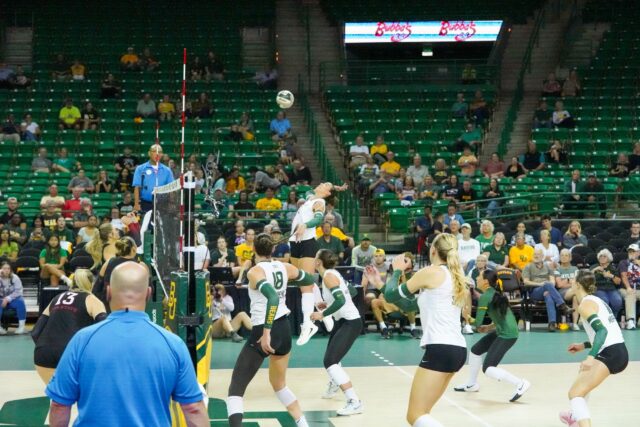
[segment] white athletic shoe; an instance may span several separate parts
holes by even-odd
[[[340,389],[339,385],[336,384],[332,381],[330,381],[325,392],[321,397],[323,399],[331,399],[337,394]]]
[[[310,339],[319,329],[312,321],[306,321],[301,326],[301,330],[300,335],[297,341],[297,345],[301,346],[306,344]]]
[[[5,335],[7,334],[7,330],[1,327],[0,328],[0,335]]]
[[[570,427],[578,427],[579,425],[576,420],[574,420],[572,416],[571,411],[563,411],[559,413],[559,417],[562,422],[566,424]]]
[[[455,387],[454,386],[454,391],[459,392],[478,392],[480,388],[479,384],[475,383],[477,384],[470,385],[466,384]]]
[[[471,325],[467,324],[462,328],[462,333],[470,335],[474,333],[472,328]]]
[[[333,330],[335,322],[332,316],[327,316],[322,318],[322,320],[327,331],[327,332],[331,332]]]
[[[626,324],[626,329],[628,330],[632,330],[636,329],[636,325],[634,320],[633,319],[629,319]]]
[[[27,333],[27,332],[24,326],[22,327],[17,328],[14,332],[15,335],[21,335]]]
[[[72,280],[65,276],[64,276],[60,279],[68,286],[72,286]]]
[[[516,391],[514,395],[510,400],[510,402],[514,402],[518,400],[530,387],[531,386],[530,382],[525,379],[524,378],[522,382],[516,389]]]
[[[361,414],[364,410],[362,401],[354,400],[348,400],[348,401],[345,407],[336,411],[337,415],[342,416],[346,416],[358,414]]]
[[[571,329],[574,331],[580,331],[580,327],[579,325],[574,323],[574,324],[571,325]]]

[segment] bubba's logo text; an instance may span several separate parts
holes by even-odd
[[[460,42],[465,41],[473,37],[476,33],[476,25],[474,21],[441,21],[441,28],[439,32],[439,36],[447,36],[450,32],[455,33],[454,40]]]
[[[376,37],[381,37],[388,33],[393,33],[390,37],[390,42],[400,42],[410,37],[412,33],[411,24],[407,22],[408,23],[391,22],[393,23],[379,22],[375,34]]]

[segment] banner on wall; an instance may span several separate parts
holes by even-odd
[[[503,21],[429,21],[407,22],[379,22],[345,23],[344,32],[344,44],[389,43],[414,43],[455,42],[492,42],[496,40],[500,31]]]

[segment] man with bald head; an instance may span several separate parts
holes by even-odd
[[[154,188],[168,184],[174,181],[173,173],[170,168],[160,162],[163,154],[162,148],[159,144],[155,144],[150,147],[148,154],[150,160],[138,166],[135,170],[132,184],[134,188],[134,210],[145,213],[153,209],[153,192]]]
[[[83,329],[74,335],[64,352],[53,378],[46,389],[46,394],[52,401],[49,416],[50,427],[69,426],[71,407],[76,402],[78,406],[78,416],[74,426],[171,426],[169,405],[170,399],[180,404],[188,425],[200,427],[209,426],[209,421],[203,400],[204,396],[197,382],[195,372],[185,343],[177,336],[152,323],[144,311],[146,303],[151,294],[148,269],[143,265],[133,262],[124,262],[113,270],[107,294],[112,312],[105,321]]]

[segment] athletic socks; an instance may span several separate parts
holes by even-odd
[[[383,322],[379,322],[379,325],[380,329],[386,329],[387,327],[387,325]]]
[[[303,415],[301,418],[296,421],[296,427],[309,427],[309,424],[308,424],[305,416]]]
[[[572,417],[575,420],[579,422],[580,420],[590,419],[590,414],[586,399],[582,397],[576,397],[570,400]]]
[[[413,324],[410,324],[410,330],[412,331],[416,329],[416,327],[415,323],[411,323]]]
[[[482,364],[482,359],[483,359],[481,355],[477,355],[471,352],[469,354],[469,377],[467,383],[468,386],[471,386],[477,384],[477,380]]]
[[[26,322],[26,320],[20,320],[18,321],[19,327],[19,329],[24,329]]]
[[[240,396],[229,396],[227,399],[227,409],[229,424],[230,427],[242,427],[243,411],[243,398]]]
[[[444,427],[443,425],[430,415],[429,414],[425,414],[420,417],[413,423],[412,427]]]
[[[501,368],[495,367],[490,367],[484,372],[487,376],[494,379],[498,381],[505,381],[510,383],[517,387],[518,386],[523,383],[522,379],[518,378],[507,371]]]
[[[344,391],[345,396],[347,399],[347,401],[351,400],[359,402],[360,400],[357,395],[353,387],[350,388]]]
[[[304,323],[312,321],[310,319],[311,315],[314,311],[315,303],[315,298],[313,293],[306,292],[301,294],[301,306],[303,317],[303,321]]]

